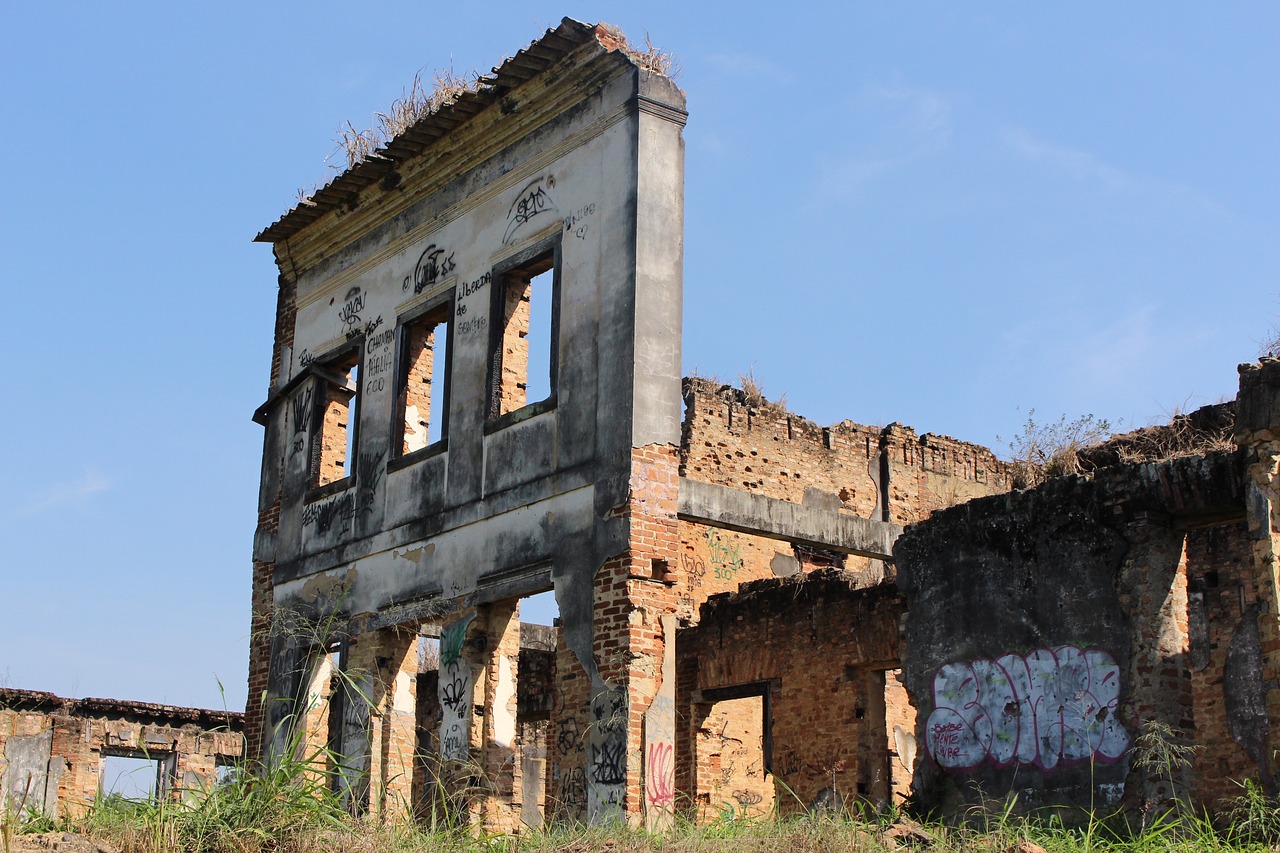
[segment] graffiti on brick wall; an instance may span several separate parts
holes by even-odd
[[[1007,654],[995,660],[982,659],[944,664],[935,675],[933,689],[934,709],[925,724],[925,744],[930,754],[945,769],[968,769],[986,763],[1000,768],[1023,762],[1049,771],[1064,763],[1091,761],[1106,763],[1117,761],[1130,746],[1130,738],[1117,718],[1120,688],[1120,669],[1106,651],[1065,646],[1038,649],[1026,655]]]
[[[568,810],[576,810],[586,806],[587,802],[586,780],[584,771],[580,768],[568,768],[563,773],[560,780],[558,799],[560,804]]]
[[[439,697],[442,713],[440,733],[440,753],[445,760],[466,760],[469,756],[471,719],[473,715],[473,699],[474,673],[469,663],[463,658],[462,653],[468,627],[474,618],[473,614],[442,627],[440,641],[440,660]]]
[[[714,577],[721,580],[734,580],[743,566],[739,542],[726,538],[718,531],[714,529],[707,529],[706,534],[710,563]]]

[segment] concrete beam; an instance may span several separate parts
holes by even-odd
[[[864,519],[833,510],[813,508],[732,488],[680,478],[678,516],[682,519],[740,532],[892,562],[892,545],[903,529],[900,525]]]

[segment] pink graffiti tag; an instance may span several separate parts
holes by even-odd
[[[1120,686],[1119,667],[1107,652],[1066,645],[1051,649],[1038,649],[1024,656],[1009,654],[996,660],[982,659],[944,664],[935,675],[933,690],[934,709],[924,725],[926,749],[942,767],[952,769],[973,768],[985,762],[1001,768],[1023,762],[1051,771],[1064,762],[1096,761],[1106,763],[1117,761],[1130,746],[1130,738],[1116,717]]]
[[[674,800],[674,768],[672,760],[673,747],[671,743],[657,742],[649,745],[646,772],[646,792],[650,805],[661,808],[670,808]]]

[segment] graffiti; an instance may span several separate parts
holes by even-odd
[[[596,212],[596,203],[591,203],[573,212],[563,218],[564,233],[571,233],[580,239],[585,239],[588,229],[588,224],[584,220]]]
[[[458,677],[452,679],[443,685],[440,692],[440,701],[444,707],[456,713],[460,712],[461,707],[469,697],[468,685],[465,678]]]
[[[1083,650],[1069,645],[1038,649],[1025,656],[1010,654],[993,661],[986,659],[944,664],[935,675],[933,690],[934,708],[925,725],[925,746],[941,767],[953,769],[971,768],[986,762],[1000,768],[1024,762],[1051,771],[1061,763],[1086,761],[1115,762],[1127,751],[1131,739],[1116,717],[1120,688],[1120,669],[1109,653],[1099,650]]]
[[[402,291],[408,292],[411,288],[415,295],[432,286],[455,269],[454,253],[450,252],[446,255],[446,250],[431,243],[421,254],[411,274],[403,278]]]
[[[581,808],[586,805],[587,799],[586,781],[584,771],[580,768],[573,768],[565,770],[561,778],[559,800],[562,805]]]
[[[559,718],[556,739],[556,748],[561,755],[568,755],[581,750],[581,734],[578,721],[575,717]]]
[[[442,627],[440,639],[440,651],[441,665],[438,695],[442,711],[440,734],[441,756],[448,760],[466,760],[469,756],[471,719],[473,715],[472,700],[474,685],[474,672],[462,656],[468,626],[474,618],[472,614]]]
[[[600,746],[592,745],[592,769],[594,781],[603,785],[622,785],[625,781],[625,740],[620,737],[606,739]]]
[[[377,490],[385,473],[385,461],[387,449],[376,451],[362,451],[359,455],[357,474],[360,495],[359,508],[362,513],[372,512]]]
[[[385,351],[388,348],[394,343],[395,334],[395,330],[389,328],[375,335],[369,336],[369,333],[381,323],[382,319],[380,315],[375,322],[370,324],[370,328],[366,328],[366,352],[373,352],[381,349]]]
[[[369,393],[378,393],[386,389],[386,375],[394,371],[394,357],[393,348],[395,336],[394,330],[389,329],[379,334],[366,338],[363,384],[364,390]],[[382,321],[381,314],[376,320],[368,325],[365,332],[367,337]]]
[[[363,322],[360,313],[364,310],[366,303],[366,297],[359,286],[353,286],[346,294],[343,305],[339,310],[339,317],[343,326],[343,331],[348,338],[359,335],[359,326]]]
[[[487,328],[487,317],[481,316],[458,323],[457,331],[459,335],[468,336],[482,331]]]
[[[365,324],[365,329],[347,329],[347,339],[356,338],[370,334],[383,323],[383,315],[380,314]]]
[[[490,283],[491,279],[491,273],[486,272],[479,278],[468,283],[462,284],[459,289],[457,295],[459,299],[465,298],[477,292],[482,288]]]
[[[646,791],[649,802],[652,806],[670,808],[674,803],[674,781],[673,746],[669,743],[660,742],[649,745],[646,766]]]
[[[547,190],[554,187],[554,178],[550,176],[546,178],[539,177],[533,180],[522,189],[509,209],[507,216],[507,225],[503,240],[503,245],[509,245],[516,234],[524,225],[542,214],[556,212],[556,206]]]
[[[310,426],[312,407],[312,387],[308,384],[301,391],[290,398],[291,411],[294,436],[292,442],[291,455],[303,451],[305,436]]]
[[[596,694],[591,703],[592,727],[590,742],[591,781],[601,785],[622,785],[625,781],[627,712],[625,691],[618,689],[607,689]]]
[[[311,355],[308,350],[304,349],[299,353],[298,360],[300,367],[305,369],[311,365],[315,360],[314,356]]]
[[[355,516],[355,504],[351,492],[346,492],[335,499],[324,503],[313,503],[304,507],[302,517],[303,526],[315,524],[317,534],[325,534],[337,525],[338,532],[344,534],[350,531],[351,523]]]
[[[690,590],[700,587],[706,574],[706,568],[704,563],[698,556],[686,553],[681,555],[681,559],[682,569],[689,581]]]
[[[732,794],[733,798],[737,801],[740,806],[746,807],[760,804],[763,800],[763,795],[758,792],[750,790],[735,790]]]
[[[740,555],[740,547],[737,541],[724,538],[719,532],[713,529],[707,529],[706,536],[710,558],[715,578],[722,580],[733,580],[743,565],[743,561]]]

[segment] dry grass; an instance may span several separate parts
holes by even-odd
[[[410,85],[387,110],[375,113],[372,126],[360,131],[349,121],[339,128],[335,155],[340,154],[346,159],[345,168],[349,168],[377,155],[392,140],[419,121],[455,101],[464,94],[478,90],[481,85],[478,74],[458,75],[451,69],[436,72],[429,85],[424,83],[420,72],[416,74]]]

